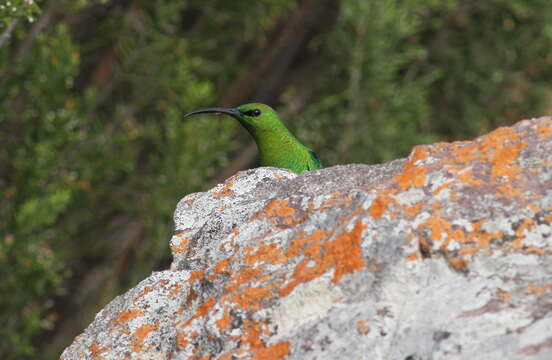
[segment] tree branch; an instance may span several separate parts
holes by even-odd
[[[11,34],[15,28],[15,27],[17,24],[18,20],[17,19],[13,19],[8,26],[2,33],[0,36],[0,48],[5,44],[6,44],[11,37]]]

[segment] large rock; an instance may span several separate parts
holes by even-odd
[[[349,359],[552,359],[552,117],[521,122],[510,128],[501,128],[475,140],[415,147],[409,158],[375,166],[359,165],[338,166],[299,175],[281,169],[261,168],[240,173],[208,192],[191,194],[180,201],[175,214],[176,231],[170,243],[174,259],[171,269],[153,274],[104,308],[92,323],[62,354],[62,359]]]

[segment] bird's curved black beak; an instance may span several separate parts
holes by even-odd
[[[242,114],[239,110],[232,108],[214,107],[210,107],[212,108],[203,108],[195,110],[184,115],[184,117],[187,117],[193,115],[204,113],[215,113],[226,114],[238,119],[240,118]]]

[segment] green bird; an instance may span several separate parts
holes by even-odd
[[[188,113],[185,117],[197,114],[206,113],[217,113],[229,115],[237,119],[244,128],[249,132],[256,142],[259,152],[261,166],[269,166],[289,169],[297,173],[301,173],[305,171],[320,169],[323,165],[318,157],[312,150],[300,143],[298,139],[286,128],[276,111],[269,106],[261,103],[252,103],[239,106],[235,108],[226,108],[216,107],[199,109]]]

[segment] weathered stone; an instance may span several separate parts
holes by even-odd
[[[62,359],[210,359],[470,359],[552,359],[552,117],[523,121],[510,128],[501,128],[475,140],[415,147],[409,158],[375,166],[359,165],[338,166],[299,175],[281,169],[261,168],[240,173],[208,192],[192,194],[181,200],[175,213],[176,232],[170,243],[174,258],[171,269],[153,274],[103,309],[90,326],[63,352]]]

